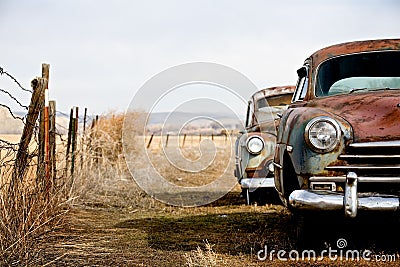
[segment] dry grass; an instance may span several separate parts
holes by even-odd
[[[127,167],[122,148],[122,132],[124,115],[111,113],[99,120],[96,126],[86,132],[85,136],[80,141],[80,149],[77,153],[76,158],[76,170],[70,189],[70,196],[75,199],[74,204],[90,206],[115,207],[124,208],[151,208],[158,204],[154,200],[145,194],[135,183]],[[141,114],[130,114],[132,120],[137,119]]]
[[[196,250],[192,251],[189,253],[185,253],[186,263],[188,267],[197,267],[202,266],[207,267],[220,266],[223,262],[219,263],[220,259],[219,259],[217,254],[213,251],[213,245],[211,245],[207,240],[204,241],[204,247],[206,248],[202,249],[199,245]]]
[[[122,145],[122,134],[124,115],[111,113],[99,120],[96,126],[89,130],[80,141],[80,148],[76,156],[76,172],[71,183],[70,197],[75,198],[74,204],[82,204],[96,206],[146,208],[152,208],[156,206],[165,207],[159,203],[145,193],[134,181],[126,163]],[[231,140],[222,136],[215,136],[213,141],[215,145],[210,145],[212,136],[202,137],[201,146],[197,137],[188,136],[184,147],[182,147],[182,136],[178,145],[178,136],[170,136],[168,147],[163,147],[160,136],[153,137],[152,144],[145,155],[140,154],[138,146],[147,146],[149,139],[135,134],[135,129],[130,129],[133,137],[130,143],[130,153],[134,153],[134,159],[138,169],[153,168],[166,180],[178,186],[187,186],[191,187],[205,185],[210,183],[220,176],[228,174],[233,179],[233,165]],[[129,120],[133,121],[142,119],[143,115],[139,113],[131,113]],[[196,165],[199,171],[188,171],[186,167]]]
[[[178,146],[178,136],[172,136],[167,147],[150,148],[147,150],[150,161],[158,173],[168,181],[179,186],[193,187],[206,185],[211,183],[221,176],[227,173],[233,174],[233,147],[229,140],[225,141],[225,136],[214,137],[214,141],[209,137],[202,137],[201,142],[196,135],[193,141],[187,142],[185,147]],[[159,141],[162,137],[155,137],[155,142]],[[182,145],[182,138],[180,138],[179,145]],[[194,136],[188,136],[187,139],[190,140]]]
[[[21,178],[14,175],[14,168],[15,152],[11,149],[3,149],[2,154],[0,158],[1,162],[0,171],[1,172],[0,183],[0,266],[28,266],[33,265],[40,256],[36,247],[49,232],[62,223],[63,215],[66,211],[60,193],[60,188],[54,187],[50,190],[44,190],[43,181],[37,178],[37,166],[35,157],[31,157],[24,174]],[[3,140],[7,140],[14,143],[18,143],[20,136],[3,136]],[[33,141],[30,147],[30,153],[35,153],[36,147]]]

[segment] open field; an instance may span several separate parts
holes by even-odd
[[[216,147],[224,147],[229,146],[230,143],[234,145],[235,139],[234,135],[233,137],[222,135],[214,135],[216,136],[208,135],[187,135],[185,138],[184,135],[176,136],[178,135],[172,135],[167,137],[166,135],[162,136],[158,135],[158,136],[154,135],[152,140],[150,144],[149,149],[154,150],[160,149],[167,144],[167,140],[168,138],[168,143],[167,147],[192,147],[197,146],[203,141],[207,140],[213,142]],[[151,136],[146,136],[145,141],[146,145],[148,145],[151,138]]]
[[[20,140],[20,135],[18,134],[2,134],[4,135],[0,135],[0,139],[13,143],[18,143]]]
[[[279,250],[289,251],[296,249],[294,221],[290,213],[281,205],[247,206],[240,196],[240,188],[237,186],[219,200],[205,206],[185,208],[171,206],[158,202],[141,191],[126,171],[119,171],[120,175],[114,175],[110,167],[102,176],[90,181],[91,187],[77,198],[68,215],[68,224],[54,232],[49,241],[41,246],[42,256],[37,264],[49,263],[49,266],[267,266],[307,266],[311,265],[332,266],[375,266],[378,262],[360,259],[359,261],[333,260],[320,252],[327,248],[337,249],[336,242],[343,237],[348,244],[345,249],[364,251],[369,249],[376,255],[394,256],[397,262],[379,262],[380,265],[396,266],[400,259],[398,253],[400,235],[396,218],[385,217],[380,215],[372,218],[360,216],[359,221],[340,221],[327,218],[318,222],[310,236],[310,247],[322,258],[318,260],[280,261],[275,254]],[[211,165],[205,170],[196,174],[177,169],[165,157],[169,149],[177,148],[171,145],[165,149],[149,149],[149,155],[155,168],[159,168],[164,177],[171,182],[186,186],[196,186],[212,181],[218,174],[223,164]],[[216,144],[217,150],[214,162],[220,162],[235,155],[225,153],[232,148]],[[188,147],[182,152],[188,159],[195,160],[199,155],[198,146]],[[259,260],[256,254],[266,246],[271,251],[275,251],[271,259]]]
[[[69,211],[60,225],[44,236],[36,249],[34,260],[30,261],[29,266],[240,266],[374,266],[397,266],[400,259],[399,253],[400,233],[398,226],[398,219],[380,215],[372,217],[361,216],[355,221],[344,221],[330,218],[318,219],[309,237],[309,249],[316,250],[317,259],[291,260],[283,261],[278,259],[276,252],[283,249],[287,254],[296,249],[295,230],[294,221],[289,211],[280,205],[248,206],[240,196],[240,189],[237,185],[227,194],[215,202],[199,207],[176,207],[161,203],[147,195],[135,182],[125,164],[124,157],[118,152],[112,138],[108,137],[105,142],[100,140],[97,144],[94,139],[91,145],[101,147],[101,157],[92,157],[92,152],[77,157],[77,166],[81,166],[77,171],[68,206]],[[209,137],[202,137],[203,144],[199,146],[199,136],[188,136],[182,149],[182,138],[178,144],[176,137],[171,136],[167,147],[162,148],[160,137],[155,137],[147,152],[149,162],[167,181],[183,187],[196,187],[211,183],[223,173],[233,176],[234,155],[232,149],[233,143],[221,136]],[[347,243],[343,249],[362,251],[369,250],[375,255],[385,257],[386,262],[378,261],[372,256],[370,261],[362,260],[330,259],[323,251],[329,249],[337,249],[338,239],[345,239]],[[204,170],[193,172],[180,168],[182,162],[190,163],[197,162],[204,164]],[[263,260],[256,256],[262,256],[267,247],[267,257]],[[138,164],[144,159],[138,156]],[[16,137],[8,136],[10,141]],[[189,169],[194,167],[189,163]]]

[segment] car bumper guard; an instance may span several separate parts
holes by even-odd
[[[400,201],[398,196],[377,194],[375,193],[357,193],[358,179],[356,173],[353,172],[349,172],[346,177],[345,188],[344,193],[339,192],[323,191],[301,190],[294,190],[289,196],[289,204],[296,209],[303,210],[344,210],[345,215],[352,218],[357,217],[357,210],[384,211],[397,211],[400,207]]]

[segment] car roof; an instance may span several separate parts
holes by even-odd
[[[400,50],[400,39],[381,39],[377,40],[373,40],[357,41],[338,44],[326,47],[317,51],[310,56],[309,59],[313,69],[317,67],[320,63],[330,58],[342,55],[363,52],[375,51],[394,50]]]
[[[254,102],[261,98],[286,94],[291,94],[294,92],[295,88],[295,86],[274,86],[276,87],[271,87],[260,90],[253,94],[250,99],[252,99]]]

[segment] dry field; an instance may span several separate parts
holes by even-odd
[[[20,140],[20,135],[14,134],[10,135],[12,134],[2,134],[4,135],[0,135],[0,139],[2,139],[12,143],[18,143]]]
[[[321,251],[330,247],[335,250],[337,240],[344,237],[347,242],[346,248],[354,250],[370,250],[377,255],[395,255],[397,262],[351,261],[329,259],[325,253],[319,260],[280,261],[276,255],[278,250],[290,251],[296,249],[294,234],[294,222],[289,212],[280,205],[252,206],[245,205],[245,201],[239,197],[240,189],[237,185],[227,194],[215,202],[199,207],[176,207],[159,202],[145,193],[135,182],[125,163],[120,142],[120,133],[111,131],[122,122],[113,116],[113,127],[100,124],[101,133],[91,135],[90,148],[85,141],[77,157],[77,168],[70,193],[68,205],[69,211],[65,217],[64,222],[43,236],[36,249],[35,257],[29,262],[28,266],[377,266],[397,266],[400,259],[398,253],[400,232],[396,218],[381,216],[368,217],[360,216],[357,221],[344,221],[327,218],[318,220],[310,237],[310,248],[315,250],[321,256]],[[211,183],[223,173],[229,174],[233,180],[233,164],[234,156],[231,142],[220,136],[202,138],[203,144],[199,145],[199,136],[188,136],[182,148],[182,137],[178,146],[177,137],[171,136],[167,147],[162,148],[160,138],[155,136],[146,154],[152,166],[169,182],[183,187],[197,187]],[[269,252],[274,251],[273,257],[263,260],[257,259],[257,253],[267,248]],[[138,156],[137,164],[143,164],[143,157]],[[146,137],[145,146],[150,140]],[[162,143],[166,143],[165,136]],[[198,172],[192,170],[203,169]]]

